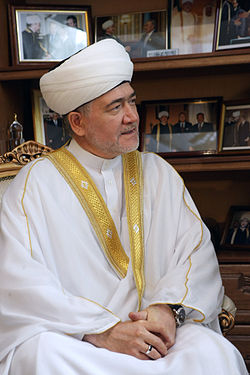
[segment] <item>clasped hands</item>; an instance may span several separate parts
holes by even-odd
[[[167,355],[168,349],[174,345],[176,332],[176,323],[172,311],[169,306],[162,304],[152,305],[141,311],[137,312],[130,312],[129,315],[130,320],[124,322],[120,322],[103,333],[97,334],[88,334],[84,336],[83,340],[88,342],[98,347],[106,348],[111,351],[127,354],[143,360],[158,359]],[[152,345],[152,349],[148,355],[145,354],[150,346],[148,345]]]

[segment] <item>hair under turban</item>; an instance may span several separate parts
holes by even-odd
[[[62,115],[66,114],[80,106],[106,93],[124,81],[131,81],[133,70],[133,65],[128,54],[122,45],[112,39],[105,39],[91,45],[72,56],[60,65],[54,69],[42,76],[40,80],[40,89],[47,105],[54,111]]]

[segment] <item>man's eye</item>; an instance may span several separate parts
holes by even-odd
[[[131,98],[129,102],[129,103],[134,105],[135,103],[136,105],[136,98]]]
[[[110,111],[114,111],[119,109],[121,105],[119,104],[118,104],[110,109],[112,110]]]

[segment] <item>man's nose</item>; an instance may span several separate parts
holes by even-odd
[[[125,123],[132,123],[137,121],[138,119],[138,115],[137,110],[135,105],[133,106],[126,104],[125,107],[123,119],[124,124]]]

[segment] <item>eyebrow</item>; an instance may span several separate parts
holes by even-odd
[[[106,110],[107,109],[111,106],[117,103],[120,103],[124,101],[125,100],[127,99],[124,97],[120,98],[118,98],[114,100],[105,106]],[[128,100],[135,96],[136,96],[135,90],[134,92],[129,95]]]

